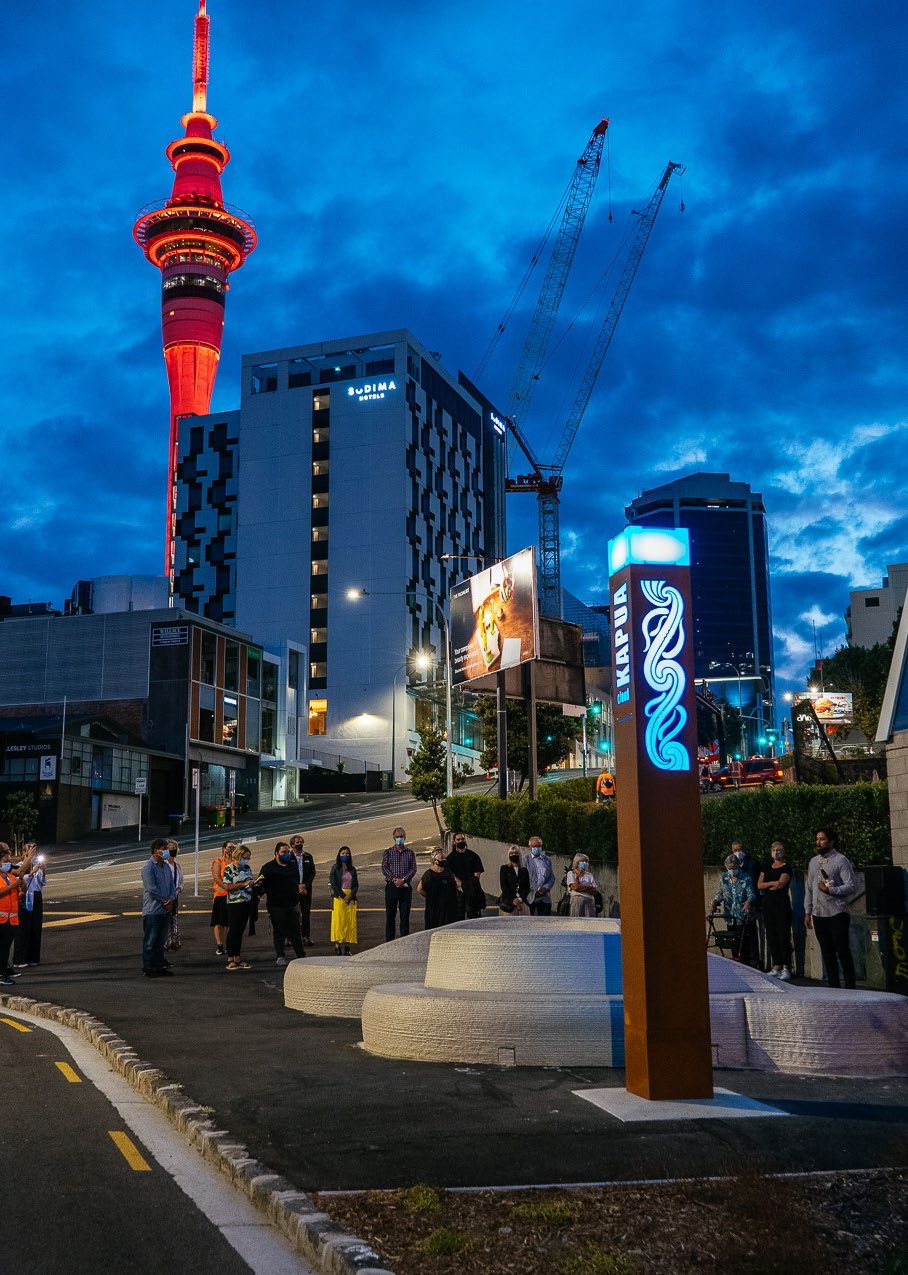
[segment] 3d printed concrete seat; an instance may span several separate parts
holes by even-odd
[[[484,918],[401,939],[353,958],[310,959],[290,963],[285,973],[285,1004],[306,1013],[361,1016],[364,1048],[380,1056],[414,1060],[540,1066],[623,1066],[624,1048],[619,921],[554,918]],[[804,1073],[888,1077],[908,1074],[908,1000],[881,992],[793,987],[712,953],[707,958],[714,1062],[715,1066]]]
[[[287,966],[284,977],[285,1007],[314,1015],[359,1018],[365,993],[372,987],[383,983],[423,981],[431,940],[435,930],[417,932],[350,957],[314,957],[293,961]],[[471,928],[481,924],[495,926],[514,924],[510,918],[493,918],[487,921],[473,920],[458,923],[457,929]]]

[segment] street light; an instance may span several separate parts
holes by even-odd
[[[424,590],[416,589],[385,591],[375,591],[352,587],[346,590],[346,598],[352,602],[368,596],[400,596],[407,597],[418,594],[423,595],[437,610],[445,633],[445,673],[447,752],[446,779],[446,796],[451,797],[454,791],[453,772],[453,725],[451,675],[451,651],[450,632],[448,620],[436,599]]]
[[[396,723],[396,710],[397,680],[401,673],[407,669],[411,661],[409,657],[396,672],[392,681],[391,730],[391,776],[392,788],[395,781]],[[416,668],[427,669],[432,661],[427,653],[420,651],[412,655],[412,663]]]

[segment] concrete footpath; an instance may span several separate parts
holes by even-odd
[[[243,950],[253,969],[229,975],[213,953],[206,900],[185,899],[181,925],[184,948],[173,957],[175,977],[145,981],[140,974],[141,923],[137,889],[106,898],[98,886],[83,910],[106,919],[85,921],[70,890],[65,905],[48,909],[44,962],[20,978],[17,993],[90,1012],[115,1030],[146,1060],[178,1082],[256,1157],[305,1191],[392,1187],[424,1182],[445,1186],[519,1185],[901,1166],[908,1162],[908,1083],[719,1072],[715,1083],[785,1109],[790,1119],[622,1124],[573,1094],[575,1089],[623,1084],[621,1073],[603,1069],[517,1069],[389,1062],[363,1052],[358,1022],[310,1018],[283,1008],[282,970],[275,967],[267,915]],[[378,867],[365,861],[361,877],[360,945],[379,942],[385,924]],[[328,908],[323,883],[314,900],[314,954],[328,953]],[[414,908],[414,928],[422,927],[422,911]]]

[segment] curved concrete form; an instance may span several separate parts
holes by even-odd
[[[285,1004],[309,1013],[362,1017],[364,1047],[379,1056],[410,1060],[536,1066],[624,1066],[624,1032],[619,921],[561,918],[487,918],[416,934],[351,958],[322,958],[291,962],[285,973]],[[713,1063],[718,1067],[814,1074],[888,1077],[908,1075],[908,1000],[881,992],[794,987],[722,957],[708,954]]]

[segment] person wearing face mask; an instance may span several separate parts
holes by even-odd
[[[579,852],[574,857],[571,868],[566,875],[565,883],[569,892],[570,902],[569,916],[574,917],[595,917],[595,906],[596,882],[590,868],[588,856],[583,852]]]
[[[19,924],[15,937],[14,962],[17,969],[40,965],[43,913],[43,894],[46,883],[46,875],[44,866],[45,856],[39,853],[36,842],[28,842],[25,847],[25,852],[17,873],[22,889],[19,911]]]
[[[750,875],[742,868],[740,860],[733,852],[725,859],[725,870],[722,875],[719,889],[712,903],[712,914],[718,912],[721,905],[728,932],[733,935],[735,959],[750,965],[753,955],[753,915],[756,899],[756,892]]]
[[[443,847],[437,845],[432,851],[430,868],[426,871],[417,886],[417,892],[425,898],[424,928],[428,930],[456,922],[458,918],[458,891],[456,879],[446,864],[446,854]]]
[[[285,945],[289,942],[298,959],[305,956],[301,930],[299,899],[299,873],[292,846],[285,841],[279,841],[275,846],[272,859],[263,865],[254,884],[254,894],[267,896],[267,908],[272,928],[273,940],[277,967],[283,967],[288,964],[284,955]]]
[[[357,913],[358,873],[353,863],[350,847],[342,845],[329,875],[329,883],[333,902],[330,938],[335,945],[336,955],[351,955],[351,946],[357,945]]]
[[[528,872],[530,887],[527,897],[531,915],[537,916],[550,916],[552,912],[551,892],[556,883],[555,873],[550,857],[544,853],[542,839],[536,835],[529,839],[530,854],[525,865]]]
[[[302,834],[297,834],[289,839],[299,880],[298,888],[301,932],[303,943],[307,946],[312,946],[311,931],[311,909],[314,880],[317,874],[313,856],[304,849],[305,842]]]
[[[500,888],[499,905],[500,911],[508,915],[521,916],[530,915],[527,900],[530,888],[528,869],[522,865],[520,849],[517,845],[510,845],[507,864],[500,866]]]
[[[15,986],[15,980],[18,976],[10,964],[13,944],[19,927],[19,904],[21,889],[21,881],[12,873],[12,859],[9,846],[4,842],[0,842],[0,986]]]
[[[769,973],[783,981],[791,980],[791,933],[792,913],[790,897],[791,868],[786,862],[786,853],[782,842],[774,841],[771,847],[771,862],[762,869],[758,881],[758,887],[762,899],[765,930],[771,968]]]
[[[481,876],[484,871],[484,866],[478,854],[468,848],[465,834],[457,832],[453,837],[452,849],[447,857],[447,865],[454,875],[458,883],[460,915],[460,919],[472,919],[480,917],[485,906],[485,897],[481,884]]]
[[[170,964],[165,958],[164,951],[170,928],[170,921],[176,898],[175,876],[168,863],[170,853],[168,839],[156,837],[151,844],[151,856],[142,868],[143,898],[142,914],[143,922],[143,976],[151,978],[173,974]]]
[[[752,930],[751,940],[755,950],[759,955],[759,967],[764,969],[765,941],[765,931],[762,913],[762,897],[759,891],[759,879],[762,866],[758,859],[746,851],[740,838],[736,837],[731,843],[730,852],[736,857],[741,871],[747,873],[753,885],[755,898],[752,908],[751,926]]]
[[[226,947],[227,961],[226,970],[250,969],[251,965],[241,959],[242,940],[252,913],[253,885],[253,875],[249,860],[243,853],[246,847],[235,846],[225,852],[226,864],[222,876],[227,895],[228,926]]]
[[[394,940],[397,915],[399,911],[399,931],[402,938],[410,933],[409,921],[412,902],[412,882],[417,870],[416,858],[412,849],[406,845],[406,830],[400,826],[393,830],[394,844],[383,852],[381,863],[381,872],[385,882],[386,942]]]

